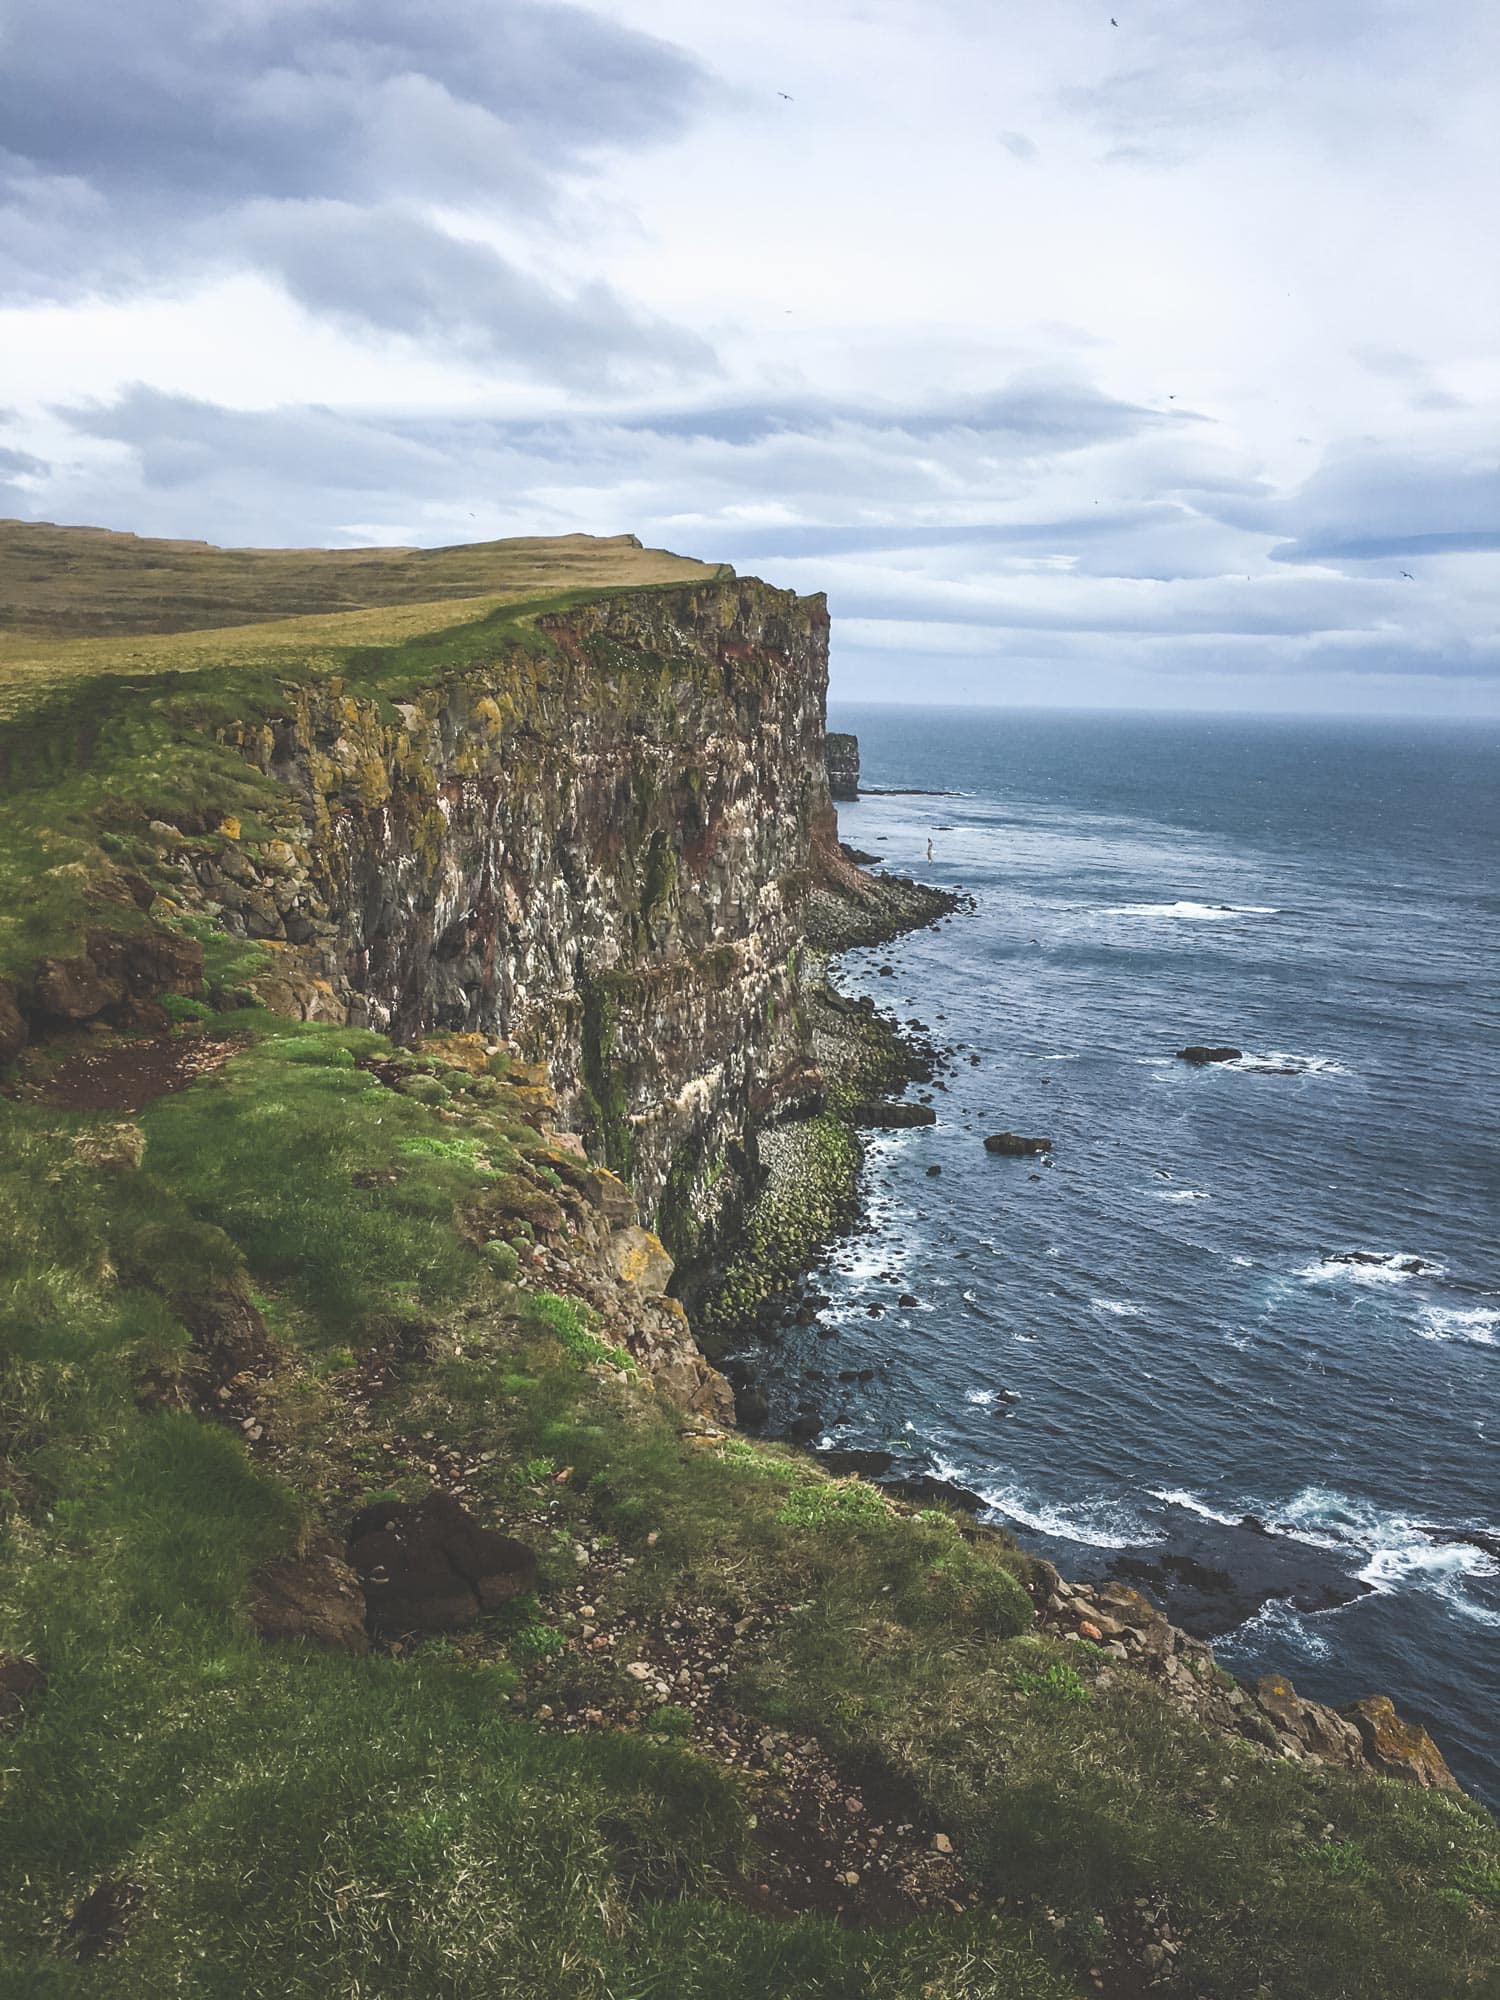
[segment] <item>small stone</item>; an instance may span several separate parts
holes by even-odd
[[[643,1682],[653,1678],[653,1670],[649,1664],[643,1661],[635,1661],[627,1664],[625,1671],[633,1678]]]
[[[850,1888],[859,1886],[860,1878],[858,1871],[851,1869],[842,1873],[839,1878],[842,1884]]]
[[[1079,1636],[1097,1644],[1102,1642],[1103,1635],[1099,1627],[1090,1620],[1081,1620],[1078,1628]]]
[[[951,1855],[954,1851],[952,1841],[945,1833],[936,1833],[932,1840],[932,1847],[935,1852],[946,1855]]]

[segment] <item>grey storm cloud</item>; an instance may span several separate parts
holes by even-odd
[[[1500,468],[1491,457],[1479,463],[1385,450],[1364,450],[1340,455],[1327,462],[1277,514],[1275,524],[1287,538],[1270,551],[1275,560],[1290,563],[1355,563],[1500,550]]]
[[[482,0],[249,0],[238,8],[184,8],[175,0],[52,0],[9,8],[0,21],[0,272],[9,298],[65,299],[158,286],[207,269],[256,268],[272,274],[310,311],[427,338],[449,335],[560,376],[659,365],[690,371],[710,365],[707,347],[632,311],[602,284],[577,292],[529,277],[492,247],[439,227],[418,205],[494,205],[529,216],[546,210],[562,175],[591,166],[612,147],[639,145],[675,134],[706,95],[707,73],[682,51],[580,8]]]

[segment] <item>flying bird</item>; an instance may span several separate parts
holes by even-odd
[[[1110,25],[1115,28],[1118,28],[1119,24],[1115,17],[1110,17]]]
[[[1412,572],[1400,571],[1400,576],[1407,580],[1415,580]]]
[[[795,101],[790,94],[783,91],[778,91],[778,96],[786,101]]]

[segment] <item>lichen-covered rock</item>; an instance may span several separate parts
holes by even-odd
[[[1362,1699],[1343,1712],[1359,1731],[1368,1763],[1381,1775],[1454,1792],[1460,1790],[1436,1744],[1424,1729],[1401,1718],[1389,1697],[1380,1694]]]
[[[73,1153],[83,1164],[108,1172],[130,1172],[140,1167],[145,1156],[146,1138],[143,1128],[134,1122],[123,1121],[118,1123],[90,1126],[79,1133],[73,1143]]]

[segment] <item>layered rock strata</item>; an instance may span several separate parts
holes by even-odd
[[[536,620],[536,641],[443,673],[402,701],[353,696],[335,679],[289,689],[285,711],[230,732],[239,751],[298,800],[302,837],[251,843],[231,824],[208,842],[156,829],[185,899],[230,931],[266,944],[272,964],[248,981],[254,997],[282,1011],[379,1027],[405,1040],[435,1030],[480,1030],[547,1064],[567,1122],[634,1188],[644,1216],[668,1235],[698,1232],[732,1197],[760,1124],[817,1096],[798,962],[813,876],[815,833],[832,822],[822,750],[828,626],[825,604],[742,579],[614,594]]]

